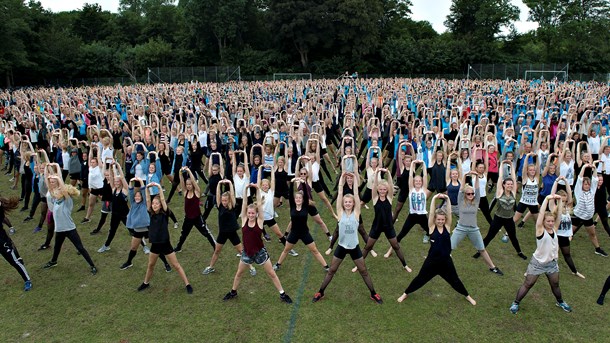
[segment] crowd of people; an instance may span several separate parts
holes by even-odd
[[[421,227],[429,252],[418,273],[398,299],[400,303],[438,274],[473,305],[477,305],[459,277],[450,253],[467,237],[492,274],[505,275],[485,249],[504,228],[503,242],[511,242],[517,257],[529,261],[524,280],[509,310],[516,314],[525,295],[543,273],[548,278],[557,306],[569,313],[572,309],[563,298],[559,285],[558,251],[572,274],[584,279],[569,251],[571,238],[583,226],[594,248],[585,254],[608,257],[598,241],[598,222],[609,236],[610,152],[609,89],[608,84],[548,81],[480,81],[413,79],[369,79],[343,78],[339,80],[168,84],[82,88],[41,88],[0,91],[0,162],[21,197],[0,197],[0,240],[3,256],[23,277],[25,291],[32,289],[32,280],[10,236],[16,233],[8,215],[20,206],[36,224],[35,233],[46,227],[46,239],[38,250],[54,250],[45,270],[57,266],[63,242],[68,237],[95,275],[99,271],[81,240],[73,217],[76,211],[85,213],[79,228],[87,227],[97,206],[102,214],[91,236],[108,227],[106,240],[97,252],[108,252],[120,227],[125,225],[131,237],[128,256],[119,269],[130,269],[140,246],[149,257],[144,279],[137,291],[148,289],[159,257],[168,271],[176,270],[190,295],[194,290],[177,258],[194,226],[210,244],[213,252],[203,274],[213,273],[223,247],[229,240],[241,259],[225,301],[235,298],[244,272],[256,275],[255,265],[263,267],[284,302],[293,303],[277,276],[302,242],[327,273],[312,302],[321,300],[343,260],[349,254],[375,302],[383,303],[364,262],[369,254],[376,256],[375,244],[383,234],[392,246],[383,256],[396,255],[406,273],[412,271],[406,260],[403,240],[414,226]],[[529,221],[535,229],[536,250],[530,258],[521,248],[516,230]],[[312,235],[309,216],[321,229],[330,243],[324,257]],[[274,235],[284,247],[274,264],[265,246]],[[290,223],[282,228],[275,219],[285,202]],[[175,246],[170,238],[170,221],[182,230]],[[404,206],[408,212],[398,235],[394,227]],[[610,284],[608,277],[597,302],[602,305]],[[176,217],[176,206],[184,207],[184,218]],[[211,212],[217,211],[217,222],[208,221]]]

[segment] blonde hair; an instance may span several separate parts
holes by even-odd
[[[475,193],[475,191],[473,187],[469,185],[465,185],[463,190],[464,194],[464,195],[470,191],[474,193]],[[474,196],[472,200],[468,200],[465,196],[464,199],[464,200],[470,203],[468,204],[470,205],[474,204],[474,200],[475,198]]]
[[[388,184],[387,180],[380,180],[377,185],[377,189],[379,189],[379,187],[386,187],[387,191],[388,192],[386,196],[392,196],[393,194],[393,187],[390,187],[389,182]]]

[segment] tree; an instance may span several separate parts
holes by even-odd
[[[4,0],[2,8],[0,11],[0,37],[3,47],[0,51],[0,73],[4,74],[7,87],[12,84],[11,75],[14,68],[27,66],[31,63],[28,58],[25,41],[31,32],[26,20],[27,16],[27,9],[22,0]]]
[[[451,5],[450,12],[445,23],[451,32],[458,35],[466,35],[478,40],[493,41],[503,28],[509,28],[513,26],[513,22],[519,19],[519,9],[508,0],[453,0]]]
[[[108,11],[103,11],[99,4],[90,4],[86,3],[78,14],[74,22],[73,32],[81,38],[84,42],[88,43],[96,41],[103,41],[111,35],[113,34],[113,29],[110,25],[113,21],[113,14]]]

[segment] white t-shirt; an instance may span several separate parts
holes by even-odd
[[[94,167],[90,167],[89,170],[88,179],[89,187],[92,189],[99,189],[103,188],[103,176],[101,170],[102,169],[98,166]],[[141,179],[145,179],[145,176],[144,178]]]
[[[242,199],[244,190],[249,183],[249,180],[244,173],[243,178],[240,178],[236,173],[233,178],[234,188],[235,194],[235,198],[240,199]]]
[[[560,166],[560,176],[564,176],[569,184],[572,185],[574,184],[574,177],[575,173],[574,166],[574,162],[573,160],[568,163],[565,161],[562,162]],[[557,182],[560,184],[565,185],[565,183],[562,179]]]
[[[601,146],[601,140],[599,136],[595,136],[597,137],[588,137],[587,139],[591,155],[592,154],[599,154]]]
[[[266,192],[264,192],[261,188],[260,192],[262,197],[263,196],[264,197],[263,206],[263,219],[265,220],[269,220],[274,219],[275,210],[274,207],[274,192],[270,189]]]
[[[522,187],[522,193],[521,197],[520,202],[526,205],[531,205],[533,206],[538,205],[537,197],[538,199],[539,189],[538,182],[537,178],[533,180],[529,179],[529,177],[525,176],[525,182]]]

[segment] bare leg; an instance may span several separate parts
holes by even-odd
[[[152,277],[157,260],[159,256],[158,254],[155,254],[151,252],[149,255],[149,259],[146,273],[144,281],[145,285],[149,283]]]
[[[240,260],[238,267],[238,269],[234,278],[232,289],[236,291],[239,285],[243,274],[248,268],[248,266],[244,263],[241,261]]]
[[[288,242],[286,242],[284,249],[281,254],[277,262],[277,264],[281,265],[286,257],[288,253],[294,246],[295,245]]]
[[[281,283],[275,271],[274,270],[270,260],[267,260],[263,266],[265,270],[265,271],[272,281],[277,290],[281,293],[285,292],[284,291],[282,287]]]
[[[90,194],[89,197],[89,204],[87,210],[87,212],[85,218],[90,219],[92,213],[94,208],[97,201],[97,196]]]
[[[315,242],[313,242],[308,245],[307,246],[316,259],[323,267],[327,267],[328,265],[325,260],[323,256],[320,253],[316,246]]]
[[[167,259],[172,266],[178,273],[182,279],[186,286],[190,284],[185,273],[183,269],[178,261],[174,252],[170,253],[172,254],[166,255]]]

